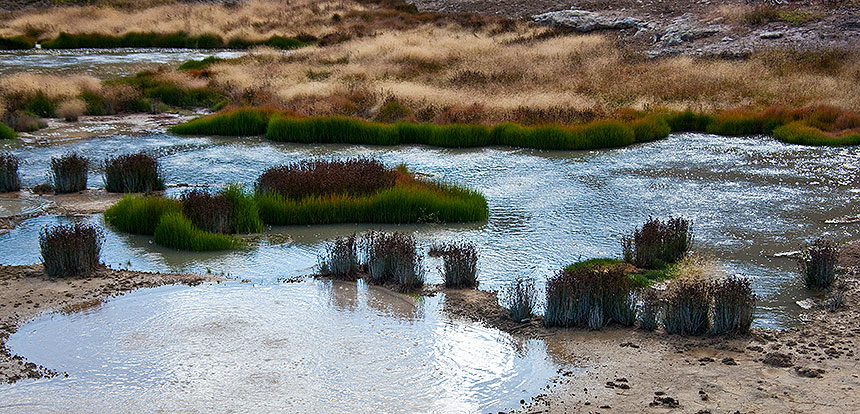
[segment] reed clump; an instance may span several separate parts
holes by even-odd
[[[670,217],[665,221],[655,218],[650,218],[642,227],[635,230],[631,235],[625,236],[622,240],[623,257],[625,261],[643,269],[657,269],[677,261],[686,255],[692,241],[691,223],[682,217],[674,218]]]
[[[617,266],[605,268],[595,268],[581,267],[562,271],[547,280],[546,311],[543,321],[545,326],[572,327],[598,329],[613,321],[623,326],[631,326],[635,321],[635,290],[632,281],[622,268]]]
[[[748,333],[752,324],[756,298],[748,279],[735,277],[731,277],[720,281],[715,282],[713,286],[713,314],[712,333],[719,335],[744,335]]]
[[[159,222],[154,231],[153,238],[156,243],[163,246],[180,250],[201,251],[214,251],[232,249],[243,245],[240,239],[233,236],[208,232],[201,230],[179,212],[168,212],[160,217]]]
[[[701,335],[707,333],[710,327],[709,313],[710,313],[713,290],[712,284],[701,281],[680,280],[674,285],[666,298],[663,324],[666,331],[671,334],[687,335]]]
[[[185,217],[191,221],[196,227],[207,232],[215,233],[228,234],[232,233],[233,225],[231,220],[233,213],[233,207],[230,201],[224,195],[218,194],[213,194],[207,191],[195,189],[182,194],[180,201],[182,205],[182,211]]]
[[[157,160],[154,156],[141,152],[142,153],[123,155],[112,158],[108,158],[105,162],[105,188],[107,192],[122,193],[147,193],[164,190],[164,182],[159,169]]]
[[[72,153],[59,158],[51,158],[51,170],[54,189],[57,194],[71,193],[85,190],[87,185],[87,180],[89,168],[89,161],[85,158],[76,154]]]
[[[477,249],[473,242],[455,242],[432,246],[429,252],[429,256],[442,257],[443,265],[442,271],[444,279],[444,284],[446,288],[474,288],[478,286],[477,264],[478,258]]]
[[[502,299],[503,305],[508,311],[508,313],[512,320],[516,322],[522,322],[531,318],[536,304],[535,289],[533,280],[520,277],[515,280],[506,290]]]
[[[836,279],[837,274],[836,267],[838,263],[839,251],[839,247],[834,241],[822,238],[818,238],[804,247],[798,260],[798,265],[803,283],[807,288],[814,289],[825,289],[830,287]]]
[[[318,264],[321,274],[327,276],[339,279],[350,280],[355,280],[358,276],[361,266],[359,259],[359,254],[358,237],[354,234],[349,236],[336,239],[326,245],[325,252],[318,260]]]
[[[393,187],[395,183],[396,174],[394,170],[388,169],[379,161],[368,159],[357,158],[342,160],[322,160],[302,161],[266,170],[257,180],[256,187],[258,191],[278,194],[288,199],[299,200],[311,196],[328,196],[332,195],[365,196],[377,193],[381,190]]]
[[[99,256],[103,241],[103,236],[97,228],[91,225],[82,223],[68,224],[43,229],[39,238],[41,254],[46,274],[51,277],[78,277],[90,274],[99,267]]]
[[[0,192],[14,192],[20,190],[20,181],[18,173],[18,166],[19,162],[17,157],[9,153],[0,153]]]
[[[393,233],[372,232],[365,235],[365,241],[367,262],[368,280],[372,283],[381,285],[392,284],[402,291],[412,291],[424,285],[424,271],[415,240],[411,235],[397,232]]]
[[[255,136],[265,134],[270,117],[274,114],[271,110],[244,107],[225,111],[215,114],[202,117],[171,127],[170,131],[176,134],[186,135],[244,136]]]

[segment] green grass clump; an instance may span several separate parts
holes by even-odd
[[[33,40],[23,36],[14,36],[12,37],[0,37],[0,50],[20,50],[31,49],[35,47],[35,43]]]
[[[670,127],[672,132],[706,132],[707,126],[713,121],[714,117],[710,115],[692,112],[693,111],[685,111],[683,112],[671,113],[664,116],[667,123]]]
[[[224,96],[219,92],[206,88],[193,88],[187,89],[166,81],[159,79],[155,72],[144,71],[132,76],[109,82],[107,84],[119,84],[131,86],[141,92],[141,96],[128,103],[125,109],[131,112],[151,112],[153,101],[157,101],[171,106],[188,109],[201,107],[212,108],[224,100]]]
[[[815,127],[807,125],[804,121],[796,121],[774,129],[773,134],[774,138],[787,143],[814,146],[843,146],[856,145],[860,144],[860,132],[852,131],[848,131],[841,133],[829,133]]]
[[[706,127],[706,132],[713,134],[725,136],[744,136],[760,134],[764,133],[765,121],[761,114],[749,112],[733,111],[728,111],[715,116],[711,122]]]
[[[105,221],[121,231],[134,234],[153,235],[162,215],[169,212],[182,212],[182,204],[177,200],[155,196],[127,195],[104,212]]]
[[[248,108],[240,108],[233,110],[198,118],[182,124],[176,125],[170,128],[171,132],[182,135],[206,135],[229,136],[252,136],[265,134],[272,112],[264,109]]]
[[[16,135],[15,131],[11,128],[4,124],[0,123],[0,139],[13,139],[17,136]]]
[[[396,128],[392,125],[368,122],[363,120],[340,116],[324,117],[298,118],[276,116],[270,119],[265,135],[267,139],[280,142],[311,143],[337,143],[383,145],[396,145],[401,143],[398,136]]]
[[[635,138],[635,142],[640,143],[649,142],[667,138],[671,132],[671,128],[665,118],[657,116],[647,116],[631,122],[630,126],[633,130]]]
[[[564,271],[569,272],[577,271],[582,269],[589,270],[593,270],[601,268],[605,268],[625,263],[621,260],[609,258],[594,258],[582,261],[571,264],[564,268]]]
[[[200,60],[189,60],[181,64],[178,68],[178,70],[188,71],[189,70],[202,70],[208,68],[211,64],[219,63],[225,61],[225,59],[214,57],[216,56],[210,56]]]
[[[106,48],[178,48],[213,49],[226,47],[221,36],[207,34],[192,36],[182,32],[166,33],[168,34],[131,32],[120,36],[90,33],[76,34],[62,32],[55,38],[41,43],[44,49]]]
[[[230,184],[220,193],[232,204],[232,210],[231,221],[234,233],[258,233],[263,231],[263,223],[260,217],[258,207],[252,195],[245,192],[241,185],[237,184]]]
[[[277,225],[356,223],[408,223],[431,222],[470,222],[486,220],[488,215],[486,199],[475,191],[444,184],[437,184],[429,187],[395,187],[383,190],[373,195],[361,197],[353,197],[342,195],[312,196],[297,200],[288,199],[276,193],[258,193],[255,198],[258,204],[260,216],[265,223]]]
[[[163,246],[181,250],[202,251],[209,251],[226,250],[241,246],[242,242],[238,238],[228,235],[218,234],[206,232],[194,226],[191,221],[178,212],[170,212],[161,216],[160,220],[154,231],[153,237],[156,243]]]

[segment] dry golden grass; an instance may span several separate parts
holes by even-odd
[[[57,101],[77,97],[84,91],[97,92],[101,90],[102,86],[101,81],[95,77],[83,75],[66,76],[18,73],[0,78],[0,94],[7,96],[32,96],[41,92],[49,99]]]
[[[609,39],[596,35],[568,35],[544,38],[535,37],[548,29],[522,26],[501,34],[489,30],[473,31],[451,26],[430,25],[404,31],[388,32],[327,47],[310,47],[285,55],[252,56],[212,66],[211,85],[232,97],[237,103],[273,105],[308,115],[337,114],[371,116],[386,99],[396,99],[417,113],[432,112],[428,119],[439,120],[439,113],[479,108],[481,122],[519,121],[528,123],[531,117],[542,118],[548,112],[552,122],[566,122],[565,118],[610,116],[625,108],[648,110],[661,108],[710,112],[737,107],[762,108],[775,105],[790,107],[824,104],[855,110],[860,107],[860,59],[849,56],[814,64],[789,54],[761,54],[746,60],[726,60],[683,57],[649,60],[628,57]]]
[[[301,33],[322,34],[330,28],[334,14],[360,13],[366,10],[365,6],[349,1],[274,0],[268,1],[250,0],[235,6],[201,3],[158,5],[154,7],[131,9],[93,6],[54,8],[16,13],[13,18],[0,22],[0,36],[29,34],[44,38],[52,38],[61,32],[78,33],[122,34],[129,32],[161,32],[165,33],[182,31],[192,35],[207,34],[218,34],[226,38],[241,37],[252,39],[266,38],[274,34],[291,36]]]
[[[274,34],[290,36],[307,33],[330,41],[288,53],[259,47],[246,57],[214,65],[200,77],[168,71],[157,76],[186,88],[210,87],[219,90],[239,105],[271,105],[305,115],[347,115],[371,118],[386,100],[394,99],[410,108],[416,120],[440,122],[478,122],[567,123],[628,113],[630,108],[643,111],[664,109],[712,112],[732,108],[760,109],[776,105],[792,108],[826,104],[856,111],[860,106],[860,58],[849,54],[764,52],[743,61],[681,57],[648,60],[625,53],[612,39],[598,35],[560,34],[549,28],[492,18],[459,15],[417,14],[387,9],[370,2],[293,0],[251,0],[232,7],[207,4],[173,4],[140,9],[85,7],[62,8],[17,15],[0,23],[0,35],[38,33],[45,39],[62,31],[119,34],[131,31],[213,33],[226,37],[263,38]],[[0,87],[7,95],[19,91],[41,91],[50,97],[71,98],[79,91],[99,87],[94,79],[17,75],[0,80]],[[108,106],[132,96],[127,86],[109,86],[103,90]]]

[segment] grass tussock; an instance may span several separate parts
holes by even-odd
[[[182,205],[178,200],[155,196],[127,195],[118,202],[106,210],[104,214],[106,222],[121,231],[134,234],[153,235],[163,215],[170,213],[182,212]]]
[[[753,313],[755,306],[755,297],[748,279],[732,277],[724,280],[715,282],[713,288],[713,298],[714,302],[713,313],[712,333],[719,335],[744,335],[748,333],[753,320]]]
[[[623,270],[617,266],[605,268],[578,267],[560,272],[547,280],[546,311],[543,321],[545,326],[570,327],[598,329],[613,321],[623,326],[631,326],[635,321],[635,306],[633,282]]]
[[[42,229],[39,240],[41,254],[44,265],[45,273],[50,277],[76,277],[88,275],[99,267],[99,256],[103,241],[103,236],[97,228],[91,225],[80,223],[68,225],[63,225]]]
[[[442,271],[444,279],[444,284],[446,288],[474,288],[478,286],[477,266],[478,256],[477,250],[474,243],[466,242],[456,242],[432,246],[429,253],[431,256],[442,257],[443,265]]]
[[[8,153],[0,153],[0,192],[14,192],[20,190],[20,181],[18,173],[18,158],[12,154]]]
[[[359,257],[359,241],[357,236],[354,234],[350,236],[339,238],[327,244],[325,248],[325,253],[319,258],[318,263],[321,274],[327,276],[339,279],[350,280],[355,280],[361,268]]]
[[[208,232],[198,228],[187,218],[178,212],[169,212],[161,216],[158,224],[155,228],[153,239],[157,244],[174,249],[194,251],[215,251],[232,249],[243,245],[241,241],[233,236]]]
[[[532,317],[536,302],[534,282],[530,279],[518,278],[506,289],[502,300],[503,306],[507,309],[512,320],[516,322],[521,322],[527,320]]]
[[[679,260],[686,255],[692,240],[691,223],[682,217],[674,218],[670,217],[665,221],[651,217],[642,227],[635,230],[632,235],[626,236],[622,239],[623,256],[625,261],[643,269],[657,269]]]
[[[54,189],[57,194],[70,193],[86,190],[89,167],[89,161],[85,158],[73,153],[57,158],[51,158],[51,172]]]
[[[43,49],[79,49],[83,48],[92,49],[119,48],[177,48],[200,49],[219,49],[223,48],[238,49],[245,49],[257,46],[267,46],[287,50],[308,46],[308,43],[297,39],[280,36],[272,36],[268,39],[254,40],[235,38],[228,41],[218,35],[206,33],[197,35],[190,35],[184,32],[163,33],[145,32],[130,32],[120,35],[93,33],[72,33],[60,32],[56,38],[40,42]]]
[[[122,193],[149,193],[164,190],[164,183],[158,166],[157,159],[153,156],[142,152],[135,154],[123,155],[107,159],[105,163],[105,188],[107,192]]]
[[[35,41],[24,36],[13,36],[9,37],[0,37],[0,50],[22,50],[31,49],[35,47]]]
[[[371,232],[365,236],[368,278],[371,283],[383,285],[388,284],[395,284],[400,291],[412,291],[424,285],[424,271],[414,238],[410,235],[397,232],[393,233]]]
[[[827,239],[819,238],[805,246],[798,260],[798,264],[802,280],[806,287],[812,289],[825,289],[830,287],[836,279],[837,274],[836,267],[838,263],[839,251],[838,245],[834,242]]]
[[[707,333],[710,327],[710,313],[713,290],[713,286],[709,283],[702,281],[682,280],[674,284],[666,299],[663,324],[666,331],[671,334],[688,335],[701,335]]]

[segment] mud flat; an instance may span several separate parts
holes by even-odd
[[[545,393],[523,402],[522,413],[585,412],[666,412],[670,409],[692,413],[754,412],[758,413],[855,411],[860,409],[860,355],[856,351],[860,341],[860,284],[857,277],[860,270],[860,242],[843,247],[841,261],[848,286],[845,307],[835,312],[828,312],[820,305],[826,297],[815,298],[819,303],[800,327],[783,330],[754,329],[751,336],[740,338],[694,338],[623,328],[610,328],[599,332],[578,330],[544,329],[537,318],[519,325],[507,319],[492,293],[480,291],[445,291],[445,310],[454,315],[480,321],[507,332],[542,338],[552,354],[579,370],[560,373]]]
[[[68,313],[75,312],[98,305],[107,298],[138,289],[174,284],[195,285],[206,282],[221,281],[220,277],[215,275],[161,274],[109,269],[105,268],[98,271],[89,278],[79,279],[62,279],[50,278],[45,275],[41,264],[27,266],[0,266],[0,382],[10,383],[27,378],[34,379],[54,376],[60,374],[49,367],[37,366],[21,357],[11,354],[4,343],[20,326],[43,312],[56,311]]]

